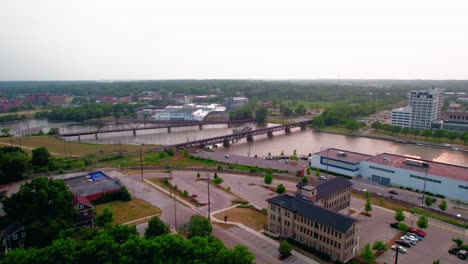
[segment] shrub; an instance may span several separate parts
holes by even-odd
[[[286,190],[285,186],[283,184],[279,184],[276,189],[276,192],[279,194],[281,194],[285,192]]]
[[[216,177],[218,178],[215,178],[213,182],[217,185],[221,184],[223,181],[224,180],[220,177]]]
[[[189,191],[185,190],[182,192],[182,196],[187,197],[189,193],[187,192]]]
[[[280,245],[279,250],[280,255],[283,256],[287,256],[291,255],[292,247],[286,240],[283,240]]]
[[[267,208],[262,208],[261,211],[263,214],[267,215]]]

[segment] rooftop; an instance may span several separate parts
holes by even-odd
[[[316,185],[317,189],[317,199],[321,199],[329,196],[334,193],[338,192],[344,189],[352,186],[352,183],[348,180],[343,177],[332,177],[324,181],[320,182]]]
[[[319,223],[327,226],[339,231],[343,233],[347,232],[354,223],[358,221],[358,220],[336,212],[321,207],[315,204],[307,198],[300,196],[292,196],[287,194],[283,194],[267,199],[267,202],[280,206],[295,213]]]
[[[121,188],[121,185],[119,181],[112,179],[102,172],[98,171],[100,172],[96,172],[67,179],[64,180],[67,185],[74,194],[82,196],[87,196],[110,191],[116,190]]]
[[[328,158],[342,161],[350,163],[358,163],[362,161],[366,160],[372,157],[371,155],[364,154],[360,153],[337,149],[333,148],[329,148],[313,154],[315,155],[319,155],[323,157],[328,157]]]
[[[412,158],[404,156],[394,154],[386,153],[382,153],[371,158],[366,161],[388,166],[410,170],[419,172],[423,173],[427,172],[425,168],[412,165],[409,165],[404,162],[407,159],[417,160],[422,161],[429,164],[428,174],[437,176],[450,178],[463,181],[468,181],[468,167],[465,167],[454,165],[425,160]]]

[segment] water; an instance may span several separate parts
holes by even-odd
[[[269,154],[278,155],[283,151],[287,155],[291,155],[295,149],[299,155],[303,155],[319,151],[323,148],[330,147],[373,155],[384,152],[391,153],[464,166],[468,166],[468,152],[464,152],[426,147],[409,144],[402,144],[389,141],[316,132],[309,130],[302,131],[296,127],[291,134],[287,135],[282,132],[275,132],[274,138],[269,138],[265,135],[256,136],[253,143],[247,143],[245,139],[238,141],[227,148],[221,147],[214,150],[231,154],[255,156],[253,155],[265,156]],[[99,134],[97,141],[93,135],[81,136],[81,142],[108,144],[148,144],[163,145],[181,143],[206,138],[219,136],[232,133],[233,128],[229,128],[225,125],[208,125],[199,130],[197,126],[191,127],[173,128],[172,133],[168,134],[167,129],[139,130],[135,138],[131,131],[115,133]],[[98,129],[98,124],[94,123],[50,122],[46,120],[29,120],[30,130],[42,128],[45,133],[50,128],[57,127],[62,132],[92,131]],[[27,130],[26,120],[6,125],[0,125],[0,129],[6,127],[10,128],[13,135]],[[276,124],[267,124],[268,128]],[[253,125],[254,129],[262,127]],[[77,140],[76,136],[70,140]]]

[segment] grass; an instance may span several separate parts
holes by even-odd
[[[324,126],[319,128],[320,131],[325,132],[335,133],[349,135],[353,134],[353,131],[349,129],[341,127],[329,126]]]
[[[422,142],[426,142],[439,144],[443,143],[444,144],[453,144],[466,145],[463,140],[460,139],[450,140],[447,138],[441,138],[427,137],[411,135],[411,134],[404,135],[400,133],[394,133],[387,131],[382,130],[378,130],[371,133],[371,135],[380,136],[384,135],[385,136],[391,136],[409,140],[417,140]]]
[[[371,196],[371,202],[373,205],[377,205],[394,211],[401,209],[410,212],[411,210],[411,208],[407,206],[402,205],[391,201],[389,200],[385,200],[383,203],[380,197],[375,197]],[[352,197],[358,198],[364,200],[366,200],[365,196],[363,194],[352,192]]]
[[[178,167],[198,167],[202,168],[207,167],[216,167],[218,163],[214,161],[208,160],[196,159],[192,159],[188,157],[185,157],[180,154],[175,154],[174,156],[170,156],[163,152],[149,152],[143,154],[143,166],[163,166],[171,164],[171,166]],[[105,161],[98,162],[103,166],[109,166],[113,167],[120,166],[124,167],[131,166],[140,166],[140,159],[139,155],[135,155],[131,156],[125,156],[121,158],[116,158]]]
[[[112,225],[121,224],[135,220],[145,217],[161,213],[160,209],[156,207],[141,199],[135,198],[128,202],[118,201],[114,201],[107,203],[101,204],[96,206],[96,212],[98,213],[102,212],[103,207],[107,205],[112,209],[114,221],[113,219]]]
[[[222,212],[216,214],[213,216],[221,220],[224,220],[224,216],[228,216],[228,221],[234,222],[241,223],[257,231],[262,230],[267,222],[267,216],[255,210],[248,208],[232,208],[232,209]]]
[[[144,150],[154,148],[154,146],[148,145],[141,146],[135,145],[125,145],[103,144],[82,143],[82,142],[69,141],[65,142],[63,139],[51,136],[41,136],[21,137],[21,145],[26,152],[31,153],[31,148],[45,147],[52,153],[63,155],[66,147],[67,155],[69,155],[70,149],[72,155],[84,156],[89,155],[101,155],[105,153],[110,153],[119,151],[134,152],[138,151],[140,147]],[[19,145],[19,141],[17,137],[13,138],[0,138],[0,143]]]
[[[148,178],[147,180],[163,188],[168,191],[171,191],[176,194],[177,199],[183,199],[188,202],[198,207],[206,205],[204,204],[199,202],[197,198],[193,197],[189,192],[188,196],[182,196],[182,190],[178,189],[177,190],[171,189],[170,188],[174,186],[170,185],[171,184],[166,185],[163,181],[168,178]],[[180,203],[185,206],[187,206],[183,203]]]

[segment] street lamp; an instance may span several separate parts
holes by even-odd
[[[206,173],[207,182],[208,198],[208,217],[209,221],[211,219],[210,216],[210,177],[209,173]]]

